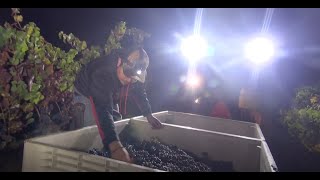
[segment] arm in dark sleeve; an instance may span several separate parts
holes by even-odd
[[[152,113],[151,106],[150,106],[144,86],[145,85],[139,82],[135,82],[137,83],[132,84],[130,89],[130,93],[135,103],[136,103],[140,110],[143,116],[146,116],[151,114]]]
[[[99,102],[100,101],[95,98],[93,98],[93,102],[97,102],[99,103],[93,103],[95,104],[96,116],[96,123],[98,127],[100,135],[102,139],[102,141],[106,148],[109,144],[114,141],[119,141],[119,138],[115,130],[114,122],[113,117],[113,109],[111,105],[106,106],[105,104],[100,104]]]
[[[103,144],[107,147],[111,142],[119,140],[118,136],[115,130],[114,122],[113,117],[113,104],[112,89],[110,83],[112,83],[109,76],[106,74],[102,74],[98,72],[96,72],[92,74],[92,80],[90,84],[90,95],[93,101],[96,113],[94,111],[95,120],[99,130],[100,135],[102,139]]]

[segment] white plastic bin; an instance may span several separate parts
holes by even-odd
[[[102,148],[102,144],[99,136],[97,126],[91,126],[78,130],[56,134],[30,139],[24,142],[24,150],[22,171],[25,172],[96,172],[148,172],[159,171],[157,170],[111,159],[86,153],[90,149],[95,147],[98,148]],[[121,132],[129,120],[129,119],[116,122],[116,128],[117,132]]]
[[[255,123],[246,122],[235,120],[218,118],[205,116],[186,113],[177,112],[169,111],[164,111],[162,112],[154,113],[154,116],[158,118],[161,122],[178,125],[196,128],[225,133],[254,138],[265,140],[265,139],[259,125]],[[139,116],[132,119],[142,120],[146,120],[146,118],[142,116]]]
[[[132,120],[130,123],[134,133],[132,135],[141,140],[148,140],[153,137],[158,137],[163,142],[167,144],[173,144],[179,147],[195,154],[200,157],[204,154],[207,154],[210,160],[232,162],[235,171],[242,172],[272,172],[277,171],[277,167],[271,154],[267,144],[264,140],[253,138],[218,132],[211,131],[176,125],[166,124],[164,130],[153,130],[148,123],[142,120]]]
[[[164,143],[177,145],[179,147],[200,156],[205,152],[211,160],[224,161],[232,161],[235,171],[247,171],[252,172],[261,171],[272,172],[276,170],[276,165],[267,145],[264,141],[258,139],[211,131],[185,127],[176,125],[164,124],[164,128],[160,130],[153,130],[148,123],[142,120],[124,120],[114,123],[119,134],[129,121],[134,137],[141,139],[148,139],[152,137],[156,137]],[[91,155],[84,152],[92,148],[102,148],[102,144],[96,126],[91,126],[79,130],[30,139],[25,142],[24,150],[23,165],[22,172],[36,171],[40,172],[47,171],[91,171],[89,172],[97,171],[101,172],[124,171],[126,172],[131,171],[139,172],[144,171],[160,171],[158,170],[122,162],[103,157]]]

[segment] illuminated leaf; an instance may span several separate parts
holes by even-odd
[[[15,15],[14,17],[14,21],[18,23],[22,22],[23,20],[23,16],[21,15]]]

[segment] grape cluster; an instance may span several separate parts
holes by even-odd
[[[151,141],[144,141],[140,142],[134,139],[129,137],[122,140],[122,143],[129,153],[131,158],[133,158],[135,164],[155,169],[172,172],[202,172],[225,171],[233,172],[231,163],[219,162],[198,159],[196,156],[181,149],[176,146],[172,145],[166,145],[160,142],[156,139],[152,139]],[[92,154],[106,157],[110,157],[108,152],[102,152],[95,149],[91,149],[88,153]]]
[[[110,156],[109,152],[105,151],[107,152],[96,150],[98,149],[94,148],[90,150],[89,149],[88,153],[94,155],[101,156],[105,157],[110,158]]]

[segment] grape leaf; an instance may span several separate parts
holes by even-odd
[[[29,125],[33,123],[35,119],[33,118],[29,118],[26,123],[26,125]]]
[[[25,118],[28,119],[29,119],[33,116],[33,112],[31,112],[27,114]]]
[[[5,65],[9,58],[9,55],[7,51],[3,51],[0,55],[0,66],[1,66]]]
[[[13,14],[20,14],[20,9],[18,8],[11,8]]]
[[[15,15],[14,17],[14,21],[18,23],[22,22],[23,20],[23,16],[21,15]]]
[[[29,103],[27,104],[22,107],[24,112],[29,112],[33,111],[34,107],[35,106],[31,103]]]
[[[83,41],[81,46],[81,50],[83,50],[87,48],[87,43],[84,41]]]

